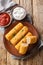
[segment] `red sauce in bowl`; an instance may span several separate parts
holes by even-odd
[[[4,26],[8,24],[10,22],[10,18],[9,14],[5,13],[1,13],[0,16],[0,26]]]

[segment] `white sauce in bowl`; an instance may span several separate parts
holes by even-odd
[[[13,11],[13,17],[17,20],[21,20],[25,18],[26,16],[26,12],[24,8],[20,7],[16,7]]]

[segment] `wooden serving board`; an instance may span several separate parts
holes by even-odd
[[[24,56],[20,54],[11,43],[7,40],[6,40],[5,36],[14,26],[20,22],[25,26],[29,27],[28,28],[28,32],[30,32],[34,35],[37,36],[38,40],[39,38],[39,36],[37,31],[33,25],[32,25],[27,21],[16,21],[11,24],[13,25],[11,25],[5,30],[4,35],[4,39],[3,37],[4,44],[6,48],[9,52],[15,56],[20,56],[18,57],[22,56]],[[30,45],[26,54],[25,55],[29,54],[30,50],[38,44],[37,42],[36,44],[32,45]]]

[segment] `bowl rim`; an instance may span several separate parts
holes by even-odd
[[[10,16],[10,20],[9,23],[3,26],[0,25],[0,27],[3,27],[1,28],[9,26],[11,24],[12,18],[11,14],[7,12],[1,12],[0,14],[3,13],[8,14]]]

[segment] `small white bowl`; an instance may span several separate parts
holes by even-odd
[[[17,20],[23,20],[26,16],[27,15],[26,10],[22,7],[18,7],[20,6],[16,7],[15,7],[12,13],[14,19]],[[19,13],[19,11],[20,11],[20,12]],[[20,14],[21,14],[21,15],[20,16]]]

